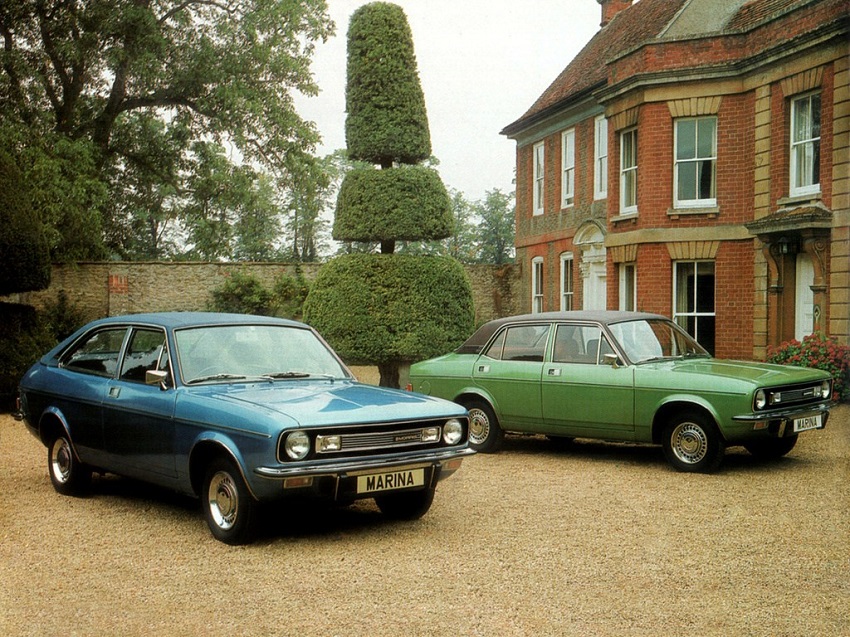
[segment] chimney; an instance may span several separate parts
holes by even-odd
[[[629,8],[632,4],[632,0],[596,0],[602,6],[602,20],[600,26],[604,27],[621,11]]]

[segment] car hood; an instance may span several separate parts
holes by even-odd
[[[361,384],[356,382],[335,380],[307,381],[284,380],[275,382],[230,385],[223,391],[221,385],[194,388],[193,392],[200,400],[202,394],[206,400],[226,403],[242,412],[249,410],[274,415],[286,416],[302,426],[389,422],[400,420],[414,420],[465,415],[465,409],[448,401],[400,390]]]
[[[829,373],[815,369],[756,362],[703,358],[692,358],[661,361],[636,365],[638,369],[657,369],[682,374],[691,374],[702,378],[711,377],[720,380],[743,382],[753,386],[763,387],[815,381],[829,378]]]

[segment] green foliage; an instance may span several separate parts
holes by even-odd
[[[271,291],[252,275],[233,271],[225,283],[212,291],[209,309],[213,311],[249,314],[296,319],[300,319],[304,302],[311,287],[299,269],[294,277],[284,273],[277,277]]]
[[[475,204],[474,208],[476,214],[481,221],[479,228],[479,263],[501,264],[512,262],[515,236],[515,218],[513,202],[513,194],[506,194],[497,189],[487,192],[484,200]]]
[[[29,193],[26,189],[24,180],[13,158],[0,148],[0,254],[2,258],[0,265],[0,295],[44,289],[50,284],[51,266],[48,246],[40,220],[30,204]]]
[[[57,342],[39,319],[33,307],[23,305],[0,303],[0,350],[3,354],[0,358],[0,408],[11,408],[16,394],[19,380],[29,367],[33,364]]]
[[[268,316],[273,315],[273,294],[267,290],[257,278],[251,275],[233,272],[223,284],[211,292],[212,299],[210,306],[211,311],[250,314]]]
[[[381,364],[391,361],[415,361],[447,352],[459,345],[473,330],[474,313],[470,285],[462,266],[452,258],[397,255],[353,254],[335,258],[321,269],[304,307],[304,320],[319,330],[344,360],[352,364]]]
[[[68,337],[90,320],[79,307],[70,302],[65,291],[61,290],[54,301],[48,301],[38,315],[39,320],[57,343]]]
[[[451,201],[438,173],[433,169],[420,166],[401,166],[390,169],[355,168],[347,173],[339,192],[333,232],[333,236],[336,240],[367,242],[394,240],[441,239],[450,236],[453,228]]]
[[[411,32],[404,11],[395,4],[375,2],[361,7],[351,15],[348,33],[347,81],[346,90],[346,142],[350,158],[388,167],[394,162],[412,164],[426,160],[431,154],[430,135],[424,97],[419,80]]]
[[[816,333],[804,337],[802,342],[795,340],[788,341],[776,347],[768,348],[767,362],[819,369],[829,372],[834,380],[834,396],[840,400],[850,400],[850,346],[839,344],[835,338],[828,338],[822,334]]]
[[[325,0],[246,0],[239,2],[127,2],[123,0],[56,2],[17,0],[0,3],[0,33],[5,34],[0,60],[0,146],[14,149],[33,194],[33,208],[52,232],[49,242],[54,259],[68,260],[104,257],[103,240],[113,253],[124,258],[156,258],[173,255],[183,232],[194,234],[199,254],[221,249],[214,257],[266,258],[279,233],[258,175],[234,168],[241,162],[274,174],[274,188],[286,191],[320,138],[314,124],[299,117],[291,93],[314,95],[318,92],[309,67],[316,41],[325,41],[333,32]],[[198,143],[235,150],[222,162],[210,164],[195,153]],[[239,196],[218,192],[219,209],[204,210],[212,199],[203,197],[232,176]],[[237,220],[236,236],[218,244],[214,239],[222,216]],[[235,200],[239,206],[221,211]]]

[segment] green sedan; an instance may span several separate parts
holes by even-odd
[[[832,404],[832,377],[825,371],[763,363],[715,359],[686,332],[665,316],[636,312],[586,311],[521,315],[487,322],[453,353],[414,364],[410,371],[410,390],[452,400],[468,408],[470,419],[470,446],[482,452],[498,451],[505,431],[544,434],[561,443],[581,438],[661,444],[669,464],[683,472],[711,472],[719,466],[727,446],[741,445],[760,458],[779,458],[792,450],[801,432],[825,427]]]

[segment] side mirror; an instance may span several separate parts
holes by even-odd
[[[612,353],[604,354],[603,360],[606,365],[610,365],[612,368],[616,369],[620,367],[620,363],[619,359],[617,355]]]
[[[145,383],[148,385],[159,385],[162,390],[167,390],[167,386],[168,372],[164,370],[147,370],[145,376]]]

